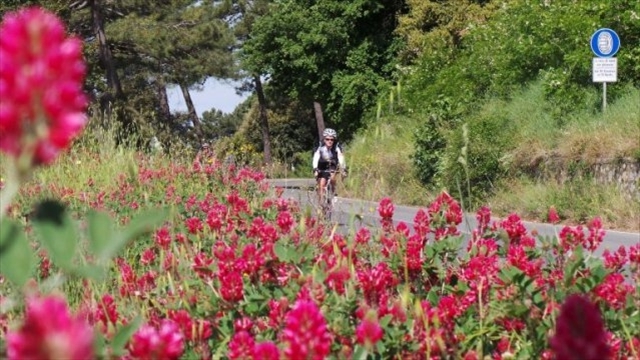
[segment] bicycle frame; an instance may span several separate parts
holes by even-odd
[[[320,198],[320,207],[322,215],[324,220],[331,221],[333,207],[334,195],[334,187],[329,177],[326,182],[323,193]],[[333,170],[326,170],[321,172],[333,174],[337,171]]]

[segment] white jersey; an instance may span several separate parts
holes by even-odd
[[[312,168],[321,170],[334,169],[338,166],[342,169],[346,169],[346,164],[343,153],[340,147],[336,146],[332,148],[327,148],[324,144],[323,146],[318,147],[314,153],[312,163]]]

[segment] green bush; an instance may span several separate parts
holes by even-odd
[[[442,154],[447,145],[445,137],[445,133],[447,129],[454,128],[455,124],[459,122],[463,111],[461,107],[456,105],[449,97],[439,96],[425,112],[426,120],[416,130],[414,134],[415,148],[412,158],[414,164],[417,177],[424,184],[432,184],[439,171]]]
[[[465,125],[449,132],[446,138],[447,146],[443,153],[438,181],[441,186],[455,193],[461,191],[474,203],[492,190],[495,181],[505,174],[505,168],[501,161],[506,150],[510,148],[513,131],[510,119],[502,113],[491,111],[485,114],[469,118]]]

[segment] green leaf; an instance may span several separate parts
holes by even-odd
[[[124,242],[131,240],[143,234],[151,231],[160,226],[165,221],[169,214],[167,209],[153,209],[140,214],[133,218],[123,231]]]
[[[107,213],[95,211],[90,211],[87,215],[89,238],[89,243],[90,249],[93,253],[95,255],[104,260],[109,259],[110,248],[115,238],[114,226],[111,218]]]
[[[19,287],[23,286],[32,274],[35,263],[35,258],[34,253],[29,244],[22,226],[8,219],[4,219],[0,225],[0,272],[15,285]]]
[[[104,335],[99,331],[94,331],[94,350],[96,354],[102,355],[106,344],[106,341]]]
[[[88,278],[100,281],[104,279],[105,275],[105,271],[103,267],[89,264],[89,265],[76,266],[73,271],[84,278]]]
[[[280,242],[277,242],[274,246],[274,251],[276,255],[281,262],[288,262],[290,259],[290,252],[289,252],[287,247]]]
[[[353,353],[352,359],[355,360],[363,360],[367,358],[368,354],[366,348],[362,346],[358,345],[357,344]]]
[[[169,215],[167,209],[154,209],[143,213],[133,218],[127,226],[119,233],[109,239],[104,239],[96,240],[98,248],[101,248],[100,255],[102,259],[110,259],[120,252],[128,242],[145,233],[151,231],[161,225]],[[105,226],[103,223],[104,219],[99,216],[95,220],[96,229]],[[105,246],[104,249],[100,247]]]
[[[581,257],[578,259],[574,260],[574,262],[569,264],[566,269],[564,275],[564,286],[568,288],[571,284],[575,274],[580,267],[582,266],[583,262]],[[580,248],[582,247],[577,247]]]
[[[138,316],[131,321],[127,324],[119,328],[113,339],[112,343],[111,343],[113,354],[117,356],[123,355],[125,346],[129,340],[141,325],[142,321],[141,317]]]
[[[246,313],[251,315],[256,314],[258,313],[259,307],[255,302],[250,302],[245,306],[244,310]]]
[[[63,269],[67,270],[71,269],[72,262],[76,252],[78,237],[77,230],[65,208],[61,203],[53,200],[45,200],[36,206],[32,223],[40,241],[47,251],[53,263]]]
[[[521,270],[513,266],[506,266],[500,271],[499,276],[504,282],[509,283],[519,283],[519,280],[523,273]]]
[[[379,323],[381,327],[385,328],[390,322],[393,318],[393,316],[389,314],[390,315],[386,315],[380,319]]]

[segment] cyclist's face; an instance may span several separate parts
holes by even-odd
[[[327,146],[332,146],[334,143],[335,139],[333,138],[325,138],[324,141]]]

